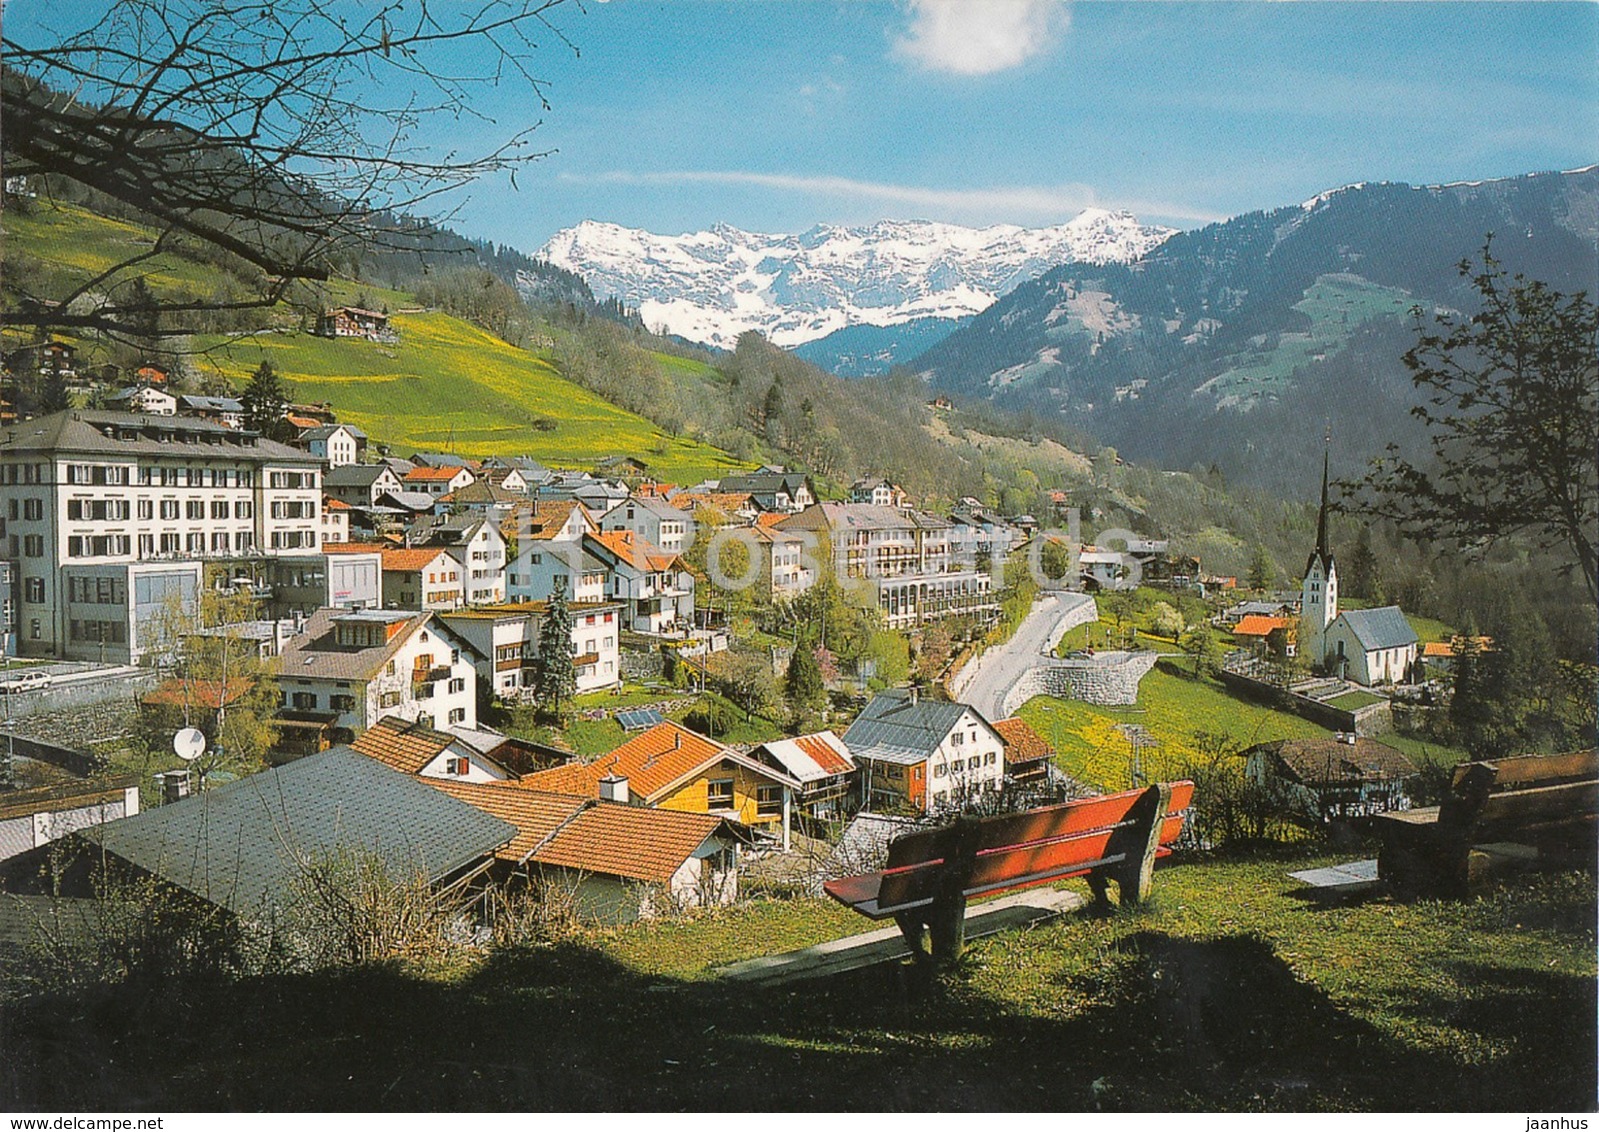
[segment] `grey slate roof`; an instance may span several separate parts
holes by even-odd
[[[90,410],[70,410],[15,424],[0,432],[0,456],[24,453],[81,453],[107,457],[147,455],[180,458],[253,460],[319,466],[321,461],[305,452],[242,430],[199,418],[155,416],[149,414]]]
[[[326,440],[336,432],[342,429],[358,440],[368,440],[367,434],[354,426],[345,424],[333,424],[331,425],[324,425],[307,430],[300,435],[300,440],[304,442],[319,440]]]
[[[343,851],[374,853],[395,879],[422,874],[433,883],[511,841],[515,827],[343,745],[158,808],[85,830],[82,834],[125,861],[235,913],[250,916],[290,900],[302,870],[296,858]]]
[[[283,679],[297,677],[359,681],[371,680],[410,637],[432,621],[432,612],[377,610],[355,611],[325,608],[314,612],[305,623],[303,632],[286,643],[282,652],[280,674]],[[402,619],[412,623],[408,628],[398,632],[384,644],[367,648],[349,648],[338,645],[334,623],[336,619],[351,620],[381,619],[387,621]]]
[[[1419,639],[1398,605],[1372,609],[1343,611],[1340,615],[1365,650],[1370,651],[1402,647],[1417,643]]]
[[[242,402],[230,397],[186,394],[178,395],[178,401],[186,407],[197,410],[239,413],[243,412]]]
[[[921,698],[913,702],[907,691],[882,692],[872,700],[842,737],[854,757],[894,762],[908,765],[921,762],[932,755],[963,714],[969,710],[981,720],[982,715],[968,705]]]
[[[324,486],[333,487],[351,487],[370,488],[385,471],[393,475],[393,469],[384,464],[347,464],[329,469],[324,475]]]

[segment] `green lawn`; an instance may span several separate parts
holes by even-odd
[[[1322,701],[1330,706],[1347,711],[1353,711],[1372,704],[1384,702],[1385,697],[1371,693],[1357,690],[1344,693],[1335,697]]]
[[[1239,748],[1275,739],[1325,736],[1330,732],[1295,715],[1234,696],[1215,681],[1198,681],[1155,669],[1143,679],[1136,708],[1110,708],[1041,695],[1031,700],[1017,712],[1060,753],[1060,766],[1076,778],[1112,791],[1130,787],[1130,740],[1115,728],[1122,723],[1142,724],[1159,743],[1158,748],[1142,751],[1145,776],[1151,779],[1172,776],[1188,758],[1196,754],[1195,732],[1222,735]]]
[[[723,984],[710,976],[716,964],[828,939],[871,925],[825,901],[762,902],[696,919],[593,932],[568,941],[422,967],[394,964],[334,973],[80,989],[9,1003],[0,1016],[0,1104],[9,1109],[585,1111],[597,1109],[729,1111],[1591,1111],[1595,1089],[1595,907],[1592,875],[1540,877],[1470,903],[1376,899],[1330,908],[1301,899],[1286,872],[1336,859],[1300,854],[1276,858],[1179,864],[1158,874],[1153,901],[1137,911],[1084,914],[975,941],[957,968],[930,982],[893,965],[772,990]]]

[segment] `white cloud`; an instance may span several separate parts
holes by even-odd
[[[1069,25],[1069,11],[1064,0],[909,0],[910,24],[905,34],[894,41],[894,52],[930,70],[966,75],[983,75],[1010,69],[1049,49]]]
[[[1041,222],[1058,223],[1089,207],[1123,207],[1142,217],[1152,215],[1201,222],[1225,219],[1221,214],[1169,202],[1137,201],[1104,202],[1090,185],[1070,182],[1049,186],[1009,186],[968,189],[952,189],[874,182],[832,175],[796,175],[746,171],[681,170],[650,172],[613,171],[592,175],[561,173],[561,180],[584,183],[660,186],[703,184],[742,185],[835,198],[878,201],[917,211],[919,217],[969,224]]]

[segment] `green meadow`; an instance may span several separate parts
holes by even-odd
[[[1034,697],[1017,712],[1057,750],[1061,768],[1079,780],[1111,791],[1131,787],[1131,740],[1116,728],[1123,724],[1142,725],[1158,744],[1141,750],[1142,772],[1149,781],[1175,777],[1185,762],[1199,754],[1198,733],[1223,736],[1229,745],[1240,748],[1277,739],[1325,737],[1330,732],[1298,716],[1234,696],[1215,681],[1178,676],[1157,667],[1142,680],[1136,706],[1105,707],[1047,696]]]
[[[671,437],[645,419],[621,409],[560,376],[547,360],[508,344],[469,323],[436,311],[392,315],[400,342],[388,345],[355,339],[325,339],[301,333],[261,333],[241,339],[211,341],[202,364],[240,384],[263,360],[270,361],[303,402],[331,401],[340,418],[403,453],[421,449],[445,449],[473,456],[526,454],[553,466],[586,467],[609,455],[636,455],[661,477],[688,481],[744,467],[719,449],[682,437]]]

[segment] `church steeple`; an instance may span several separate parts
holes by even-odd
[[[1308,559],[1301,587],[1301,627],[1297,648],[1316,665],[1322,664],[1326,656],[1326,630],[1338,618],[1338,589],[1336,569],[1328,540],[1330,435],[1324,450],[1324,461],[1316,544]]]
[[[1324,463],[1318,519],[1316,543],[1307,566],[1307,574],[1311,563],[1319,558],[1323,563],[1325,568],[1330,567],[1333,557],[1327,544],[1327,525],[1329,505],[1329,448],[1324,448]]]

